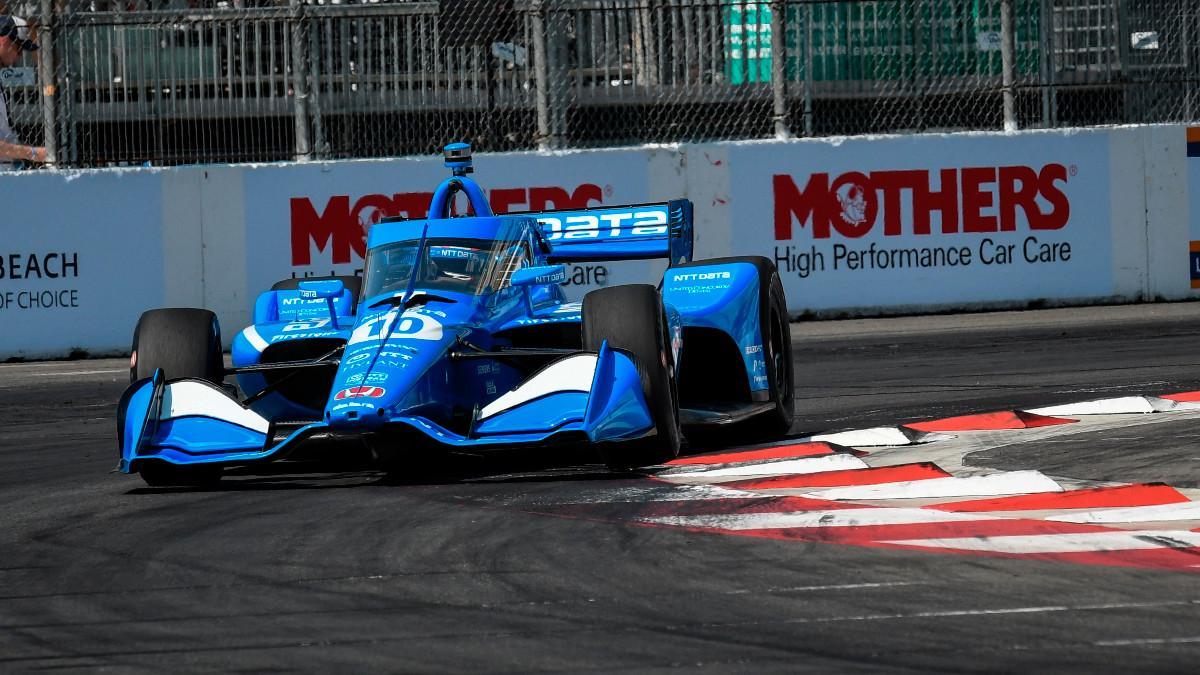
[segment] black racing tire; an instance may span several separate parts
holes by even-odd
[[[143,460],[138,469],[138,473],[147,484],[152,487],[210,487],[216,485],[221,479],[223,470],[220,465],[204,465],[178,466],[161,461]]]
[[[214,313],[208,310],[188,308],[153,309],[142,314],[134,331],[130,369],[130,382],[150,377],[160,367],[167,379],[198,378],[220,385],[225,377],[219,324]]]
[[[342,276],[301,277],[284,279],[273,284],[270,290],[297,290],[301,281],[315,281],[340,280],[346,289],[350,290],[352,298],[357,301],[361,291],[362,277],[354,275]]]
[[[660,295],[654,286],[635,284],[599,289],[585,295],[582,305],[582,326],[583,346],[584,350],[598,350],[606,339],[610,347],[632,355],[641,379],[643,391],[655,428],[655,434],[639,440],[603,444],[601,450],[609,468],[618,471],[657,464],[678,457],[681,440],[679,421],[677,384],[666,316]]]
[[[795,412],[795,393],[793,353],[786,299],[779,276],[776,272],[771,278],[769,290],[769,301],[762,317],[764,328],[764,354],[769,380],[770,401],[776,404],[775,408],[748,421],[748,426],[753,433],[774,438],[785,436],[792,426]]]
[[[760,282],[759,319],[763,341],[762,348],[767,369],[769,401],[775,404],[774,408],[737,425],[738,431],[756,438],[778,438],[786,435],[792,426],[795,408],[794,363],[786,295],[775,264],[768,258],[760,256],[743,256],[708,259],[683,265],[676,268],[739,263],[750,264],[756,268]]]

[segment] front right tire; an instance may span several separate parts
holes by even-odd
[[[169,308],[146,311],[142,314],[134,331],[130,369],[130,382],[150,377],[156,369],[163,369],[165,377],[171,379],[198,378],[220,385],[224,377],[224,366],[222,357],[220,331],[216,316],[210,310],[187,308]]]
[[[130,381],[135,382],[152,376],[156,369],[162,369],[164,377],[172,380],[184,378],[198,378],[220,385],[225,377],[219,326],[215,314],[209,310],[189,308],[169,308],[146,311],[140,318],[134,332],[130,368]],[[156,487],[176,486],[201,487],[215,484],[221,479],[222,467],[210,465],[180,466],[152,459],[140,461],[138,473],[149,486]]]

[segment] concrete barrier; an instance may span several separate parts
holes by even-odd
[[[793,315],[871,315],[942,310],[1187,299],[1200,284],[1200,226],[1190,218],[1200,194],[1200,133],[1189,147],[1186,127],[1142,126],[1081,130],[739,142],[622,149],[479,155],[478,176],[497,212],[644,202],[683,196],[696,203],[696,256],[761,255],[778,260]],[[361,270],[364,231],[385,215],[424,216],[432,190],[446,173],[438,157],[306,163],[0,174],[0,202],[6,205],[0,242],[0,359],[125,353],[139,312],[158,306],[203,306],[218,312],[227,339],[248,321],[255,294],[283,278]],[[567,293],[577,299],[594,287],[659,279],[663,262],[572,265]]]

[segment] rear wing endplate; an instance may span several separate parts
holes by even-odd
[[[549,262],[613,261],[664,258],[675,264],[691,261],[693,250],[693,215],[691,202],[685,198],[667,202],[571,210],[542,211],[519,214],[536,220],[546,243],[550,246]]]

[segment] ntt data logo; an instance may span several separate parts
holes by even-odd
[[[1075,172],[1060,164],[1048,164],[1038,168],[1026,166],[974,167],[928,170],[891,170],[866,173],[849,172],[834,176],[827,173],[811,173],[802,190],[792,176],[784,174],[772,176],[775,240],[791,240],[796,225],[810,230],[812,239],[827,239],[835,234],[847,238],[860,238],[881,227],[885,236],[996,232],[1015,231],[1022,220],[1029,230],[1055,230],[1063,228],[1070,218],[1071,204],[1062,187]]]
[[[677,282],[698,281],[724,279],[731,279],[732,275],[728,272],[715,272],[711,273],[674,274],[673,281]]]

